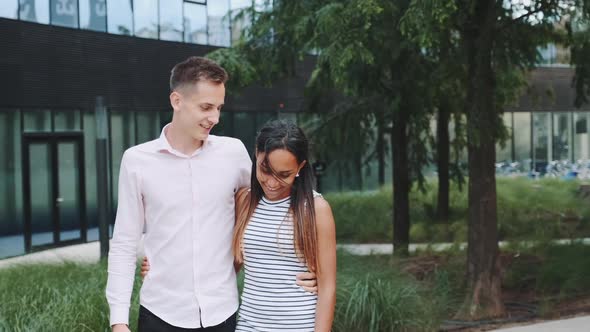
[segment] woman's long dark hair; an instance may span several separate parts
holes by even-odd
[[[302,130],[294,124],[286,121],[275,120],[268,123],[261,129],[256,139],[256,153],[265,153],[265,158],[262,164],[269,165],[268,156],[274,150],[283,149],[292,153],[296,158],[298,164],[306,162],[295,179],[291,189],[290,200],[290,211],[293,217],[294,245],[298,256],[303,259],[311,271],[317,272],[317,235],[313,189],[315,181],[309,159],[309,142]],[[243,206],[243,211],[236,213],[236,224],[233,242],[233,248],[236,261],[243,262],[242,249],[243,236],[247,225],[257,205],[264,194],[263,190],[256,177],[256,163],[252,163],[251,190],[249,195],[243,195],[242,199],[238,198],[238,205]],[[280,179],[272,168],[268,167],[276,178]]]

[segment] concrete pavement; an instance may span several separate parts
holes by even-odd
[[[590,331],[590,316],[582,316],[573,318],[558,320],[547,322],[537,323],[529,325],[519,326],[494,330],[492,331],[501,332],[586,332]]]

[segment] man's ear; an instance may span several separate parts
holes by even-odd
[[[170,103],[174,111],[178,111],[180,109],[180,105],[182,101],[182,97],[180,93],[176,91],[172,91],[174,92],[171,92],[169,97],[170,99]]]

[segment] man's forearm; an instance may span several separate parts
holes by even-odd
[[[132,245],[121,247],[116,245],[111,247],[108,260],[108,277],[106,291],[106,295],[110,310],[110,325],[121,324],[128,324],[129,320],[129,314],[130,302],[135,276],[136,262],[136,249],[131,249]]]

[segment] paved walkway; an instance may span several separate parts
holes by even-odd
[[[553,321],[533,324],[529,325],[506,328],[494,330],[492,331],[501,332],[585,332],[590,331],[590,316],[583,316],[574,318]]]
[[[0,260],[0,269],[13,265],[24,264],[53,263],[73,262],[78,263],[95,263],[99,261],[100,257],[100,245],[98,241],[88,243],[68,246],[46,250],[25,255]],[[141,243],[138,249],[138,257],[143,257],[143,247]]]
[[[58,263],[67,261],[71,262],[88,263],[98,262],[100,249],[98,241],[88,243],[63,247],[5,259],[0,259],[0,268],[15,264],[28,263]],[[393,244],[339,244],[338,248],[345,250],[356,255],[389,254],[393,252]],[[465,243],[461,244],[445,243],[438,243],[436,244],[410,244],[409,247],[410,252],[414,252],[417,250],[425,250],[440,251],[445,250],[457,245],[462,249],[466,247]],[[143,247],[141,242],[138,249],[138,257],[143,256]],[[590,245],[590,238],[586,238],[578,241]],[[566,243],[570,240],[556,240],[555,243]],[[501,247],[508,243],[500,242]]]

